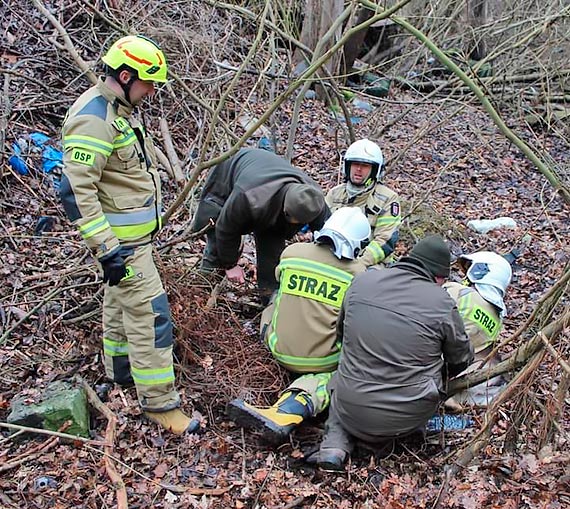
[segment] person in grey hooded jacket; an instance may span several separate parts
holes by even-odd
[[[454,301],[441,286],[449,275],[450,253],[447,244],[438,236],[430,236],[419,242],[409,254],[391,267],[379,270],[369,270],[355,277],[345,297],[337,326],[338,335],[343,343],[324,439],[316,456],[317,464],[326,469],[341,469],[352,447],[353,437],[371,443],[404,436],[424,426],[445,396],[444,378],[459,373],[473,361],[473,351]]]
[[[244,272],[238,264],[242,234],[253,233],[256,242],[258,287],[268,295],[279,286],[275,279],[275,270],[287,239],[291,238],[307,224],[312,231],[320,229],[330,214],[321,189],[311,178],[279,156],[266,150],[246,148],[214,167],[204,186],[192,227],[194,233],[211,226],[207,233],[207,244],[200,270],[205,274],[222,268],[230,281],[244,282]]]

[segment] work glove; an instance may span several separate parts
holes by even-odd
[[[126,276],[126,267],[125,263],[123,259],[119,254],[120,253],[115,253],[114,255],[108,258],[101,262],[103,270],[103,282],[109,284],[109,286],[114,286],[118,285],[122,278]]]

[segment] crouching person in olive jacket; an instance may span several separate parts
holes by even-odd
[[[473,361],[473,351],[454,301],[441,286],[449,275],[450,257],[449,248],[440,237],[432,236],[421,240],[408,255],[391,267],[381,270],[370,270],[355,277],[345,297],[337,325],[338,334],[343,343],[339,365],[323,441],[318,452],[309,461],[314,460],[324,469],[341,469],[352,448],[353,437],[371,443],[406,435],[424,426],[445,397],[443,374],[445,368],[451,377],[466,368]]]

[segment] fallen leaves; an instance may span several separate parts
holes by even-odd
[[[161,463],[155,467],[153,471],[155,477],[160,479],[164,477],[168,471],[170,467],[167,463]]]

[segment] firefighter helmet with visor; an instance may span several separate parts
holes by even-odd
[[[375,143],[367,139],[361,139],[351,144],[346,151],[343,159],[344,161],[344,171],[346,181],[350,181],[350,168],[352,163],[355,162],[363,163],[371,165],[371,171],[369,179],[380,181],[382,174],[382,170],[384,162],[383,154],[379,146]]]
[[[128,36],[121,38],[114,43],[102,58],[103,61],[110,69],[117,70],[125,66],[136,72],[138,79],[142,81],[149,81],[163,83],[167,81],[167,65],[165,55],[156,43],[149,39],[143,36],[138,35],[136,36]]]
[[[480,295],[486,300],[497,307],[501,310],[501,317],[506,316],[506,307],[504,303],[504,298],[507,288],[510,283],[512,276],[512,271],[511,266],[507,260],[499,254],[488,251],[482,251],[467,255],[462,255],[460,258],[469,262],[466,272],[467,279],[473,284]]]
[[[355,259],[364,248],[368,245],[371,234],[371,230],[369,222],[364,213],[357,207],[342,207],[335,211],[324,224],[320,231],[315,232],[314,239],[316,243],[327,243],[331,245],[334,255],[338,258]]]

